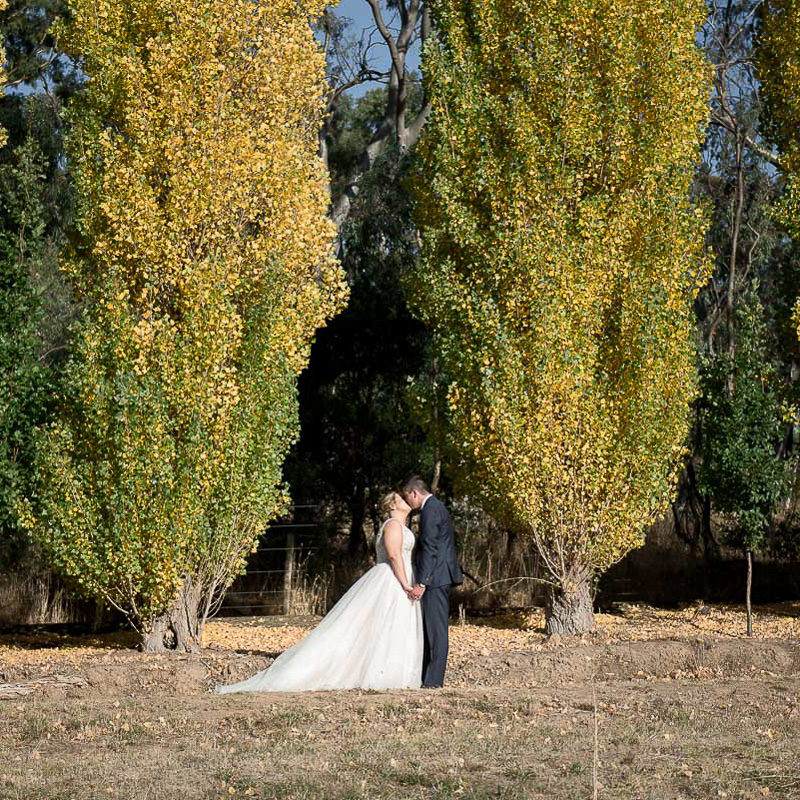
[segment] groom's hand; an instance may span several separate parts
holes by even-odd
[[[412,589],[410,593],[410,597],[414,600],[420,600],[425,591],[425,587],[419,584],[415,584]]]

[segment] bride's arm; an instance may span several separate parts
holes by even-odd
[[[403,589],[407,593],[412,589],[408,582],[402,553],[403,531],[400,523],[395,520],[390,520],[385,526],[383,534],[383,542],[386,549],[388,560],[395,576]]]

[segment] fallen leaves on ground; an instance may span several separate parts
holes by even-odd
[[[709,605],[702,602],[696,602],[677,609],[664,609],[641,603],[621,603],[615,613],[595,613],[596,632],[606,639],[621,641],[696,637],[699,631],[709,638],[742,637],[746,635],[746,613],[744,605],[738,604]],[[753,607],[754,638],[767,639],[795,639],[800,632],[800,600]],[[540,641],[544,636],[544,608],[535,608],[527,610],[516,611],[487,618],[483,621],[475,620],[460,628],[485,627],[506,631],[539,634]],[[451,627],[451,631],[458,631],[460,627]]]
[[[707,605],[697,603],[675,610],[662,609],[643,604],[623,604],[615,614],[602,613],[595,616],[597,631],[585,637],[593,641],[642,641],[697,637],[727,639],[745,637],[745,613],[743,605]],[[124,631],[101,634],[79,635],[49,632],[43,627],[28,633],[0,634],[0,674],[9,666],[60,664],[76,664],[104,655],[123,660],[139,640],[135,633]],[[452,624],[450,630],[451,655],[455,661],[505,652],[538,650],[555,644],[544,635],[544,610],[536,608],[479,619],[471,619],[466,625]],[[291,618],[280,618],[280,624],[275,624],[275,618],[213,619],[205,625],[203,647],[213,651],[233,651],[274,656],[299,641],[320,618],[302,617],[293,625]],[[800,602],[789,602],[758,607],[754,611],[754,638],[794,640],[800,632]],[[572,640],[565,638],[557,646],[568,646]]]
[[[232,650],[242,650],[253,652],[279,653],[293,645],[309,632],[309,627],[301,626],[245,626],[224,620],[213,620],[205,626],[203,641],[204,647]]]

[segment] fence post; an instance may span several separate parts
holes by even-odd
[[[284,614],[289,615],[292,613],[293,575],[295,560],[295,534],[292,532],[287,532],[284,578],[284,597],[283,608]]]

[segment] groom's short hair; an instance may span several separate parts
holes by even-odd
[[[403,494],[407,494],[416,491],[422,494],[430,494],[430,490],[428,485],[425,480],[418,476],[414,476],[407,480],[403,487]]]

